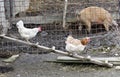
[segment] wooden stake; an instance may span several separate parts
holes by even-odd
[[[65,0],[65,3],[63,16],[63,27],[65,30],[66,26],[66,16],[67,8],[68,0]]]

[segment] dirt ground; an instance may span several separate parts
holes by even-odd
[[[22,54],[20,58],[19,58],[13,63],[7,66],[10,67],[8,68],[13,67],[10,69],[6,69],[9,70],[4,73],[2,73],[1,72],[0,77],[107,77],[105,76],[110,77],[119,77],[120,73],[120,70],[116,70],[113,66],[113,68],[107,68],[94,65],[90,64],[85,65],[81,64],[69,64],[53,63],[45,62],[46,60],[55,59],[59,55],[51,54],[46,54],[38,55]],[[14,70],[11,70],[12,69]]]

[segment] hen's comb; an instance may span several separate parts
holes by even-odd
[[[43,31],[42,30],[41,26],[38,27],[39,31]]]

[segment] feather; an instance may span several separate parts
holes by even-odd
[[[84,38],[81,40],[73,38],[71,35],[69,35],[66,40],[66,42],[65,40],[66,45],[65,49],[69,52],[80,52],[84,50],[86,46],[90,41],[90,38],[88,37]]]

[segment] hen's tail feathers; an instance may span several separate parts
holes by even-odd
[[[68,37],[67,37],[65,42],[66,44],[70,42],[73,38],[72,35],[68,35]]]

